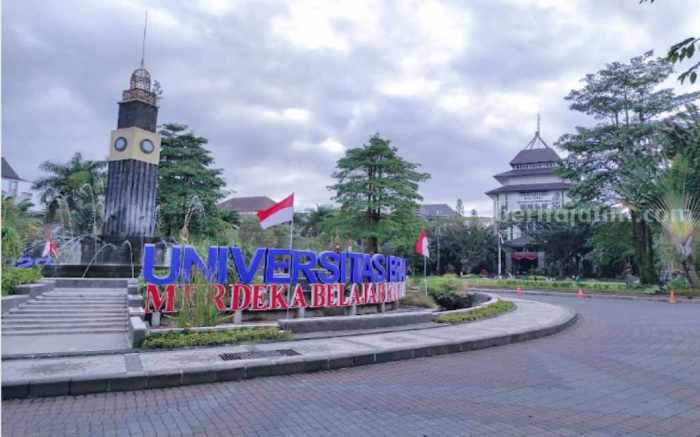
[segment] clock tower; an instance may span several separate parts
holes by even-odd
[[[156,220],[155,211],[161,140],[156,130],[158,108],[156,94],[152,88],[150,73],[144,68],[142,59],[141,66],[132,73],[129,89],[124,91],[119,106],[117,129],[112,131],[109,146],[107,183],[105,199],[105,215],[102,235],[104,239],[117,243],[126,240],[146,240],[154,236]]]

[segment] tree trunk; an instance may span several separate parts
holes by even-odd
[[[375,236],[371,236],[373,237],[368,237],[366,241],[366,247],[367,253],[371,254],[375,254],[378,253],[378,238]]]
[[[639,265],[640,281],[644,284],[653,284],[657,283],[657,276],[654,262],[653,247],[653,242],[649,224],[640,217],[635,211],[631,211],[633,235],[636,255],[638,259]]]
[[[692,288],[700,289],[700,277],[697,272],[692,254],[681,262],[686,275]]]

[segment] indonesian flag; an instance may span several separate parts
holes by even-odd
[[[429,257],[428,239],[425,230],[421,230],[421,231],[416,242],[416,253],[425,257]]]
[[[292,221],[294,212],[294,195],[293,193],[283,200],[267,209],[258,211],[257,214],[262,229],[266,229],[275,225],[287,222]]]

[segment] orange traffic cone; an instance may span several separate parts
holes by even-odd
[[[576,293],[577,298],[582,299],[586,297],[586,296],[582,288],[578,288],[577,295]]]
[[[516,294],[522,296],[524,293],[522,287],[517,287],[516,292]]]
[[[668,303],[674,304],[677,303],[677,302],[674,290],[670,290],[670,294],[669,296]]]

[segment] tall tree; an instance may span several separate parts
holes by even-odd
[[[672,89],[658,89],[661,84],[673,72],[670,63],[664,59],[656,59],[650,51],[625,63],[615,62],[595,74],[586,75],[581,89],[571,91],[565,99],[571,102],[570,109],[592,116],[598,123],[592,127],[576,127],[576,133],[563,135],[556,144],[569,152],[562,169],[562,175],[576,182],[571,194],[579,201],[601,200],[610,204],[623,203],[630,208],[641,279],[644,283],[656,283],[656,274],[651,225],[648,217],[641,212],[648,208],[661,176],[662,170],[660,165],[665,159],[665,149],[654,138],[660,127],[664,115],[697,98],[697,93],[676,96]]]
[[[75,153],[71,159],[65,164],[48,161],[43,162],[39,168],[50,175],[41,178],[33,183],[33,189],[40,192],[40,200],[46,209],[46,218],[47,222],[61,221],[71,234],[81,234],[85,233],[98,234],[101,226],[104,210],[103,204],[106,161],[85,160],[80,153]]]
[[[187,241],[189,234],[215,236],[222,225],[222,222],[233,221],[236,217],[230,217],[216,207],[217,202],[223,198],[225,185],[221,169],[212,168],[214,161],[210,151],[204,147],[208,142],[207,138],[196,136],[185,124],[164,124],[160,132],[162,139],[157,205],[157,213],[161,232],[166,236],[177,236]]]
[[[376,134],[369,139],[368,144],[347,150],[345,156],[338,160],[336,170],[333,175],[337,182],[328,189],[335,191],[334,200],[341,205],[334,224],[339,231],[354,238],[364,240],[366,252],[376,253],[381,242],[396,238],[416,238],[408,233],[414,233],[420,226],[416,213],[418,206],[417,202],[422,199],[418,192],[418,184],[430,178],[429,174],[418,172],[419,164],[409,162],[399,156],[397,147],[390,145],[390,141]]]

